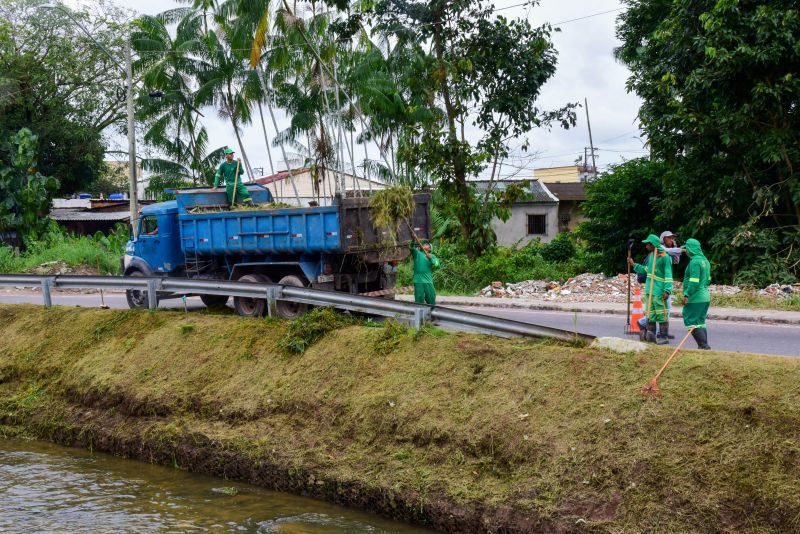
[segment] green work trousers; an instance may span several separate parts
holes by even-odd
[[[669,321],[668,309],[668,305],[666,301],[662,300],[663,293],[658,294],[653,294],[648,317],[649,322],[658,323],[665,323]],[[646,307],[650,299],[649,295],[644,295],[643,303]]]
[[[706,319],[710,303],[708,302],[699,302],[695,303],[688,303],[683,306],[683,321],[687,329],[698,328],[706,328]]]
[[[235,199],[236,203],[253,202],[246,187],[242,183],[237,181],[236,186],[236,197]],[[233,205],[233,198],[234,184],[227,184],[226,188],[228,203]]]
[[[435,305],[436,295],[434,285],[431,283],[414,283],[414,294],[416,303],[424,303],[432,305]]]

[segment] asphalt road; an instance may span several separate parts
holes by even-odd
[[[800,356],[800,326],[776,325],[730,321],[708,321],[709,343],[715,350],[794,356]],[[565,312],[469,307],[457,307],[463,310],[486,315],[569,330],[577,330],[591,335],[624,337],[625,317],[621,315],[601,314],[576,314]],[[101,303],[99,294],[65,294],[53,293],[52,300],[54,305],[96,307]],[[42,304],[42,295],[34,293],[0,293],[0,304],[21,303]],[[114,293],[105,295],[105,303],[112,308],[128,308],[124,294]],[[671,332],[675,337],[671,345],[677,345],[685,334],[682,321],[673,319],[670,324]],[[183,303],[179,298],[159,302],[161,308],[183,308]],[[198,297],[187,298],[186,305],[188,310],[202,309],[203,305]],[[690,348],[697,347],[693,340],[689,339],[686,344]]]

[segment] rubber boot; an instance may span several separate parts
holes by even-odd
[[[656,322],[648,322],[647,328],[647,332],[645,337],[645,341],[653,343],[657,342],[656,341]]]
[[[707,338],[707,330],[704,328],[699,328],[692,331],[692,335],[698,345],[698,349],[705,350],[709,350],[712,348],[708,345]]]
[[[639,328],[639,340],[643,342],[646,341],[647,325],[648,324],[647,319],[643,317],[636,322]]]
[[[665,322],[663,323],[659,323],[659,333],[657,338],[656,343],[660,345],[664,345],[669,344],[669,323]]]

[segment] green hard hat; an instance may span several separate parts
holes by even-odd
[[[234,150],[230,148],[226,148],[224,151],[225,156],[226,155],[235,153],[234,152]]]

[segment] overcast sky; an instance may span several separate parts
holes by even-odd
[[[527,17],[534,26],[548,21],[562,29],[552,37],[559,55],[556,75],[545,85],[540,102],[543,108],[557,108],[568,102],[581,102],[588,99],[594,145],[598,148],[598,167],[602,169],[611,164],[645,154],[637,126],[638,97],[625,91],[628,70],[614,60],[613,50],[619,43],[615,36],[615,23],[622,7],[620,0],[544,0],[535,8],[518,6],[523,0],[496,0],[495,5],[505,17]],[[578,125],[570,130],[555,128],[551,131],[538,130],[531,133],[531,149],[537,156],[521,154],[509,160],[501,173],[507,177],[530,178],[532,168],[571,165],[589,143],[585,108],[578,109]],[[244,129],[244,144],[253,167],[263,167],[268,174],[269,170],[260,123]],[[219,120],[211,109],[207,111],[205,121],[213,147],[229,144],[235,146],[236,141],[229,123]],[[165,0],[112,0],[120,5],[144,14],[155,14],[179,4]],[[279,149],[273,149],[273,158],[277,168],[285,168],[279,157]],[[285,117],[279,125],[282,129],[287,124]],[[270,127],[269,136],[274,133]]]

